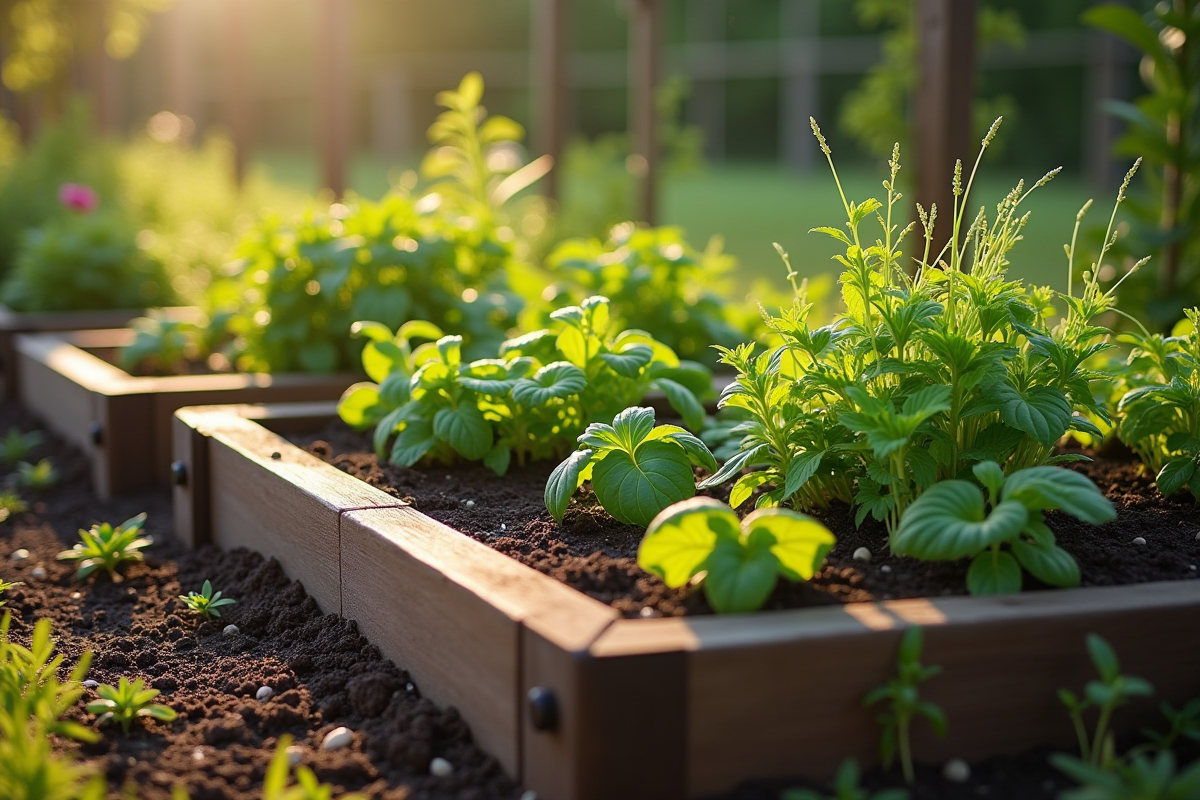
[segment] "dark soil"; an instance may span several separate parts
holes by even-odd
[[[543,491],[552,464],[513,468],[502,478],[481,466],[408,469],[378,460],[371,451],[370,439],[335,421],[316,435],[297,441],[335,466],[413,504],[416,509],[623,612],[628,618],[711,613],[702,591],[671,589],[636,565],[636,554],[644,529],[613,520],[598,505],[586,485],[572,502],[560,526],[544,508]],[[1079,561],[1084,586],[1118,585],[1165,580],[1187,580],[1200,578],[1200,511],[1186,491],[1165,500],[1135,460],[1120,454],[1073,466],[1091,477],[1115,504],[1120,516],[1115,522],[1096,528],[1055,512],[1047,516],[1059,543]],[[850,510],[843,506],[815,513],[839,539],[823,567],[808,584],[780,581],[765,607],[774,609],[847,602],[964,594],[968,562],[924,562],[888,554],[885,526],[870,519],[856,530]],[[868,562],[854,560],[853,555],[862,546],[872,552]],[[1027,574],[1025,589],[1047,588]],[[726,501],[728,489],[707,493]],[[1133,543],[1140,536],[1146,544]]]
[[[279,736],[290,733],[304,749],[303,762],[340,791],[361,790],[372,798],[470,800],[519,797],[521,791],[492,758],[472,743],[468,727],[453,708],[440,707],[424,697],[405,672],[383,658],[350,621],[321,613],[300,584],[287,579],[277,563],[245,550],[185,550],[172,542],[170,495],[154,492],[103,502],[90,495],[88,463],[73,449],[49,437],[32,458],[50,457],[62,476],[57,487],[41,493],[20,490],[32,508],[0,524],[0,579],[25,582],[3,595],[13,616],[12,636],[25,641],[36,618],[51,618],[60,651],[72,665],[86,649],[96,653],[88,678],[114,685],[121,676],[144,678],[180,716],[173,724],[147,723],[126,736],[110,729],[100,744],[83,746],[80,755],[106,772],[114,799],[123,784],[135,784],[142,800],[168,798],[173,784],[186,785],[193,800],[258,799],[262,778]],[[143,511],[148,513],[147,533],[155,539],[144,564],[126,566],[121,584],[100,576],[81,583],[73,580],[73,567],[53,557],[76,540],[76,530],[98,521],[120,522]],[[238,601],[221,620],[199,624],[175,597],[200,587],[205,579]],[[353,746],[334,752],[321,751],[319,745],[328,731],[343,724],[354,731]],[[14,426],[32,430],[35,421],[13,404],[0,404],[0,434]],[[451,777],[431,777],[428,766],[434,757],[446,758],[455,768]],[[254,697],[261,686],[271,686],[275,695],[263,703]],[[29,559],[15,562],[10,557],[18,549],[29,550]],[[225,636],[223,626],[233,623],[241,632]],[[80,708],[79,719],[91,725],[92,719]],[[46,577],[33,577],[40,566]]]

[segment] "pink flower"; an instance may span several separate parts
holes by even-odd
[[[59,199],[61,204],[68,209],[81,213],[89,213],[96,209],[98,198],[95,191],[86,185],[71,183],[66,183],[59,188]]]

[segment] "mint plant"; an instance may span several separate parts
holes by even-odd
[[[578,439],[583,448],[573,453],[552,472],[545,489],[545,503],[554,518],[561,523],[571,496],[588,479],[602,507],[617,520],[645,527],[667,506],[695,495],[694,465],[715,472],[718,464],[700,438],[675,425],[654,425],[655,413],[652,408],[634,407],[620,412],[611,423],[592,423]]]
[[[877,716],[881,729],[880,751],[885,770],[898,758],[906,782],[911,785],[915,779],[911,750],[910,734],[912,721],[919,716],[925,718],[939,736],[945,736],[947,722],[943,711],[934,703],[920,699],[919,686],[942,671],[939,666],[923,666],[920,662],[923,641],[922,628],[915,626],[907,629],[902,636],[899,649],[896,675],[885,684],[868,693],[862,702],[868,706],[885,703],[887,709]]]
[[[1059,510],[1094,526],[1113,520],[1117,515],[1112,504],[1088,478],[1079,473],[1056,467],[1029,467],[1006,476],[995,461],[982,461],[973,466],[972,473],[982,487],[966,480],[946,480],[929,487],[907,510],[892,540],[892,551],[924,560],[972,559],[967,575],[968,592],[978,595],[1019,592],[1022,584],[1022,568],[1045,583],[1058,587],[1074,587],[1080,583],[1079,567],[1072,556],[1055,543],[1055,535],[1045,523],[1045,511]]]
[[[1132,698],[1153,695],[1153,687],[1143,679],[1122,674],[1117,656],[1110,645],[1098,635],[1089,634],[1086,641],[1089,654],[1100,676],[1100,680],[1088,682],[1082,698],[1067,689],[1059,689],[1058,697],[1067,709],[1078,739],[1082,761],[1087,766],[1104,770],[1111,769],[1117,760],[1113,733],[1110,728],[1113,712]],[[1083,717],[1084,713],[1093,707],[1099,711],[1094,732],[1089,736]]]
[[[774,588],[780,575],[791,581],[806,581],[812,578],[836,542],[834,535],[816,520],[786,509],[766,509],[754,512],[742,520],[724,503],[705,497],[697,497],[674,504],[662,511],[650,524],[639,547],[637,561],[641,568],[660,577],[671,588],[679,588],[692,582],[703,573],[702,582],[708,603],[719,613],[736,613],[753,611],[762,607]]]
[[[101,699],[86,704],[87,711],[98,716],[98,725],[113,722],[120,725],[124,733],[128,734],[132,723],[139,718],[148,717],[164,722],[170,722],[176,719],[177,713],[168,706],[152,702],[161,692],[155,689],[145,689],[145,681],[139,678],[132,681],[122,675],[116,687],[103,684],[94,689]]]
[[[19,428],[11,427],[0,444],[0,460],[10,465],[15,465],[20,462],[25,461],[33,450],[43,442],[44,438],[40,431],[31,431],[23,433]]]
[[[58,482],[59,475],[49,458],[39,460],[36,464],[22,462],[17,465],[16,478],[17,484],[37,491],[41,491],[51,488]]]
[[[99,569],[104,569],[115,583],[123,580],[118,570],[123,563],[144,561],[144,555],[142,551],[153,543],[152,539],[141,535],[146,519],[146,514],[142,513],[115,527],[108,523],[97,523],[88,530],[79,529],[80,542],[74,545],[72,549],[60,552],[57,556],[58,560],[78,562],[78,568],[75,576],[76,580],[83,580]]]
[[[780,800],[908,800],[909,792],[904,789],[885,789],[872,794],[860,785],[861,773],[856,760],[849,757],[840,765],[833,782],[834,794],[829,796],[808,789],[793,789],[784,791]]]
[[[8,590],[16,586],[25,585],[21,582],[7,582],[0,578],[0,595],[2,595]],[[0,599],[0,607],[6,606],[7,601]]]
[[[1157,754],[1152,758],[1143,754],[1134,755],[1128,762],[1121,762],[1108,769],[1087,762],[1065,754],[1052,754],[1049,762],[1081,786],[1060,794],[1061,800],[1189,800],[1200,796],[1200,760],[1178,772],[1174,754],[1168,750]]]

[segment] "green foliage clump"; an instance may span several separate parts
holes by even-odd
[[[23,433],[19,428],[11,427],[0,442],[0,460],[10,465],[14,465],[27,459],[33,449],[42,444],[44,437],[40,431],[31,431]]]
[[[217,314],[210,318],[192,319],[173,319],[158,312],[132,320],[130,326],[134,333],[134,340],[119,351],[118,363],[126,371],[139,374],[172,375],[184,372],[189,362],[206,361],[209,368],[220,372],[230,368],[228,357],[217,349],[227,337],[226,330],[229,314]]]
[[[29,506],[16,492],[5,490],[7,491],[0,491],[0,523],[7,521],[13,514],[22,513],[28,510]]]
[[[131,681],[122,675],[116,687],[103,684],[94,689],[101,699],[86,704],[87,711],[98,716],[98,723],[102,725],[111,721],[120,725],[124,733],[128,734],[132,723],[139,718],[148,717],[164,722],[170,722],[176,719],[177,713],[168,706],[152,702],[161,692],[156,689],[145,689],[145,682],[141,678]]]
[[[765,509],[754,512],[742,520],[726,505],[710,498],[698,497],[677,503],[662,511],[650,524],[639,548],[638,563],[643,569],[662,578],[668,587],[679,588],[702,576],[705,595],[710,605],[719,613],[749,612],[761,608],[771,593],[780,575],[792,581],[807,581],[817,571],[836,542],[834,535],[813,518],[785,509]]]
[[[915,779],[911,748],[911,722],[918,717],[924,717],[939,736],[945,736],[947,721],[943,710],[932,702],[920,699],[918,687],[941,672],[940,666],[923,666],[920,661],[923,644],[922,629],[914,626],[907,629],[902,636],[899,649],[896,674],[884,685],[874,689],[865,696],[863,703],[868,706],[885,703],[885,710],[877,718],[882,730],[879,748],[885,770],[898,758],[906,782],[911,785]]]
[[[1055,754],[1050,757],[1051,763],[1081,785],[1060,794],[1061,800],[1189,800],[1200,796],[1200,760],[1178,772],[1174,754],[1168,751],[1155,754],[1152,758],[1145,754],[1137,754],[1128,761],[1119,763],[1111,769],[1104,769],[1079,760],[1065,754]]]
[[[780,800],[908,800],[910,794],[905,789],[885,789],[872,794],[860,786],[861,775],[857,762],[851,758],[841,762],[833,783],[834,793],[831,797],[806,789],[794,789],[783,792]]]
[[[620,412],[610,424],[592,422],[578,440],[583,448],[573,453],[552,472],[545,489],[545,503],[554,518],[561,523],[570,498],[584,482],[589,480],[602,507],[617,520],[646,527],[666,506],[692,497],[695,492],[693,465],[715,472],[717,464],[711,453],[701,440],[684,429],[673,425],[654,426],[655,414],[652,408],[633,407]]]
[[[21,462],[17,465],[16,480],[17,484],[37,491],[49,489],[57,483],[59,476],[50,459],[46,458],[35,463]]]
[[[8,590],[16,586],[25,585],[21,582],[7,582],[0,578],[0,595],[1,595]],[[0,600],[0,607],[5,606],[8,601]]]
[[[98,523],[87,530],[79,529],[80,542],[74,545],[72,549],[60,552],[57,556],[58,560],[77,562],[78,568],[75,576],[77,580],[83,580],[102,567],[114,583],[123,580],[118,570],[123,563],[144,561],[144,555],[142,551],[153,543],[152,538],[140,536],[146,521],[146,514],[142,513],[115,527],[108,523]]]
[[[193,614],[208,619],[221,617],[220,608],[231,605],[236,604],[236,600],[224,596],[221,591],[214,592],[210,581],[205,579],[201,592],[190,592],[186,595],[181,595],[178,599],[184,603]]]
[[[340,417],[358,430],[375,426],[375,451],[384,456],[391,440],[390,461],[408,467],[424,459],[444,463],[481,460],[498,474],[505,474],[514,456],[518,463],[564,457],[591,421],[613,418],[619,412],[642,401],[650,390],[659,389],[690,426],[699,426],[705,412],[699,398],[711,389],[711,374],[699,365],[681,361],[671,349],[639,330],[614,331],[607,298],[595,297],[552,314],[552,328],[535,331],[505,342],[488,358],[464,361],[462,336],[445,336],[412,350],[409,339],[437,337],[442,330],[428,323],[408,323],[394,338],[386,325],[360,321],[355,330],[370,341],[363,351],[363,366],[374,383],[357,384],[346,391],[339,405]]]
[[[1066,689],[1060,689],[1058,695],[1068,712],[1077,735],[1082,760],[1088,765],[1108,769],[1116,762],[1115,739],[1110,727],[1113,713],[1131,698],[1153,695],[1153,687],[1143,679],[1122,674],[1116,653],[1102,637],[1090,633],[1086,639],[1089,655],[1100,676],[1099,681],[1091,681],[1086,685],[1083,698]],[[1098,710],[1095,732],[1089,738],[1083,717],[1084,713],[1093,708]]]

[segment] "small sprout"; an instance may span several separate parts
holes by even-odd
[[[264,777],[262,796],[263,800],[333,800],[333,788],[327,784],[322,784],[313,772],[305,766],[299,766],[295,772],[297,784],[289,787],[290,777],[290,769],[298,763],[303,753],[302,749],[293,745],[293,736],[285,734],[279,738],[275,751]],[[339,800],[366,800],[366,796],[360,793],[342,794]],[[337,731],[348,730],[340,727]]]
[[[1087,649],[1100,677],[1100,681],[1091,681],[1085,687],[1084,696],[1078,697],[1068,689],[1060,689],[1057,696],[1067,709],[1078,739],[1082,761],[1087,765],[1109,770],[1116,762],[1114,735],[1110,728],[1112,716],[1115,710],[1133,697],[1153,695],[1152,685],[1140,678],[1122,674],[1116,653],[1103,637],[1090,633],[1087,638]],[[1098,708],[1096,727],[1090,741],[1083,718],[1084,712],[1093,707]]]
[[[190,592],[186,595],[182,595],[177,598],[187,605],[189,610],[193,613],[207,619],[222,617],[219,608],[237,603],[234,599],[222,597],[222,591],[214,592],[210,581],[206,579],[200,592]]]
[[[915,779],[911,752],[910,735],[911,722],[915,716],[924,716],[939,735],[944,737],[947,725],[945,714],[936,704],[919,699],[918,686],[942,671],[938,666],[924,666],[919,662],[922,646],[922,629],[914,626],[904,633],[900,644],[896,675],[888,683],[869,692],[864,699],[864,705],[871,706],[883,701],[889,707],[876,718],[882,728],[880,747],[884,767],[889,769],[898,754],[905,781],[911,785]]]
[[[785,791],[780,800],[908,800],[910,794],[905,789],[886,789],[874,794],[868,794],[868,790],[860,785],[861,774],[857,763],[852,757],[843,761],[836,774],[833,783],[834,794],[829,796],[807,789],[793,789]]]
[[[136,562],[144,560],[143,549],[151,545],[153,540],[149,537],[140,537],[141,532],[146,520],[146,514],[142,513],[114,528],[110,523],[95,524],[90,530],[79,529],[81,541],[71,549],[61,552],[56,556],[59,560],[80,562],[75,576],[77,580],[85,579],[98,569],[104,568],[114,582],[120,582],[122,578],[116,569],[124,562]]]
[[[0,595],[13,587],[23,585],[23,582],[7,582],[0,578]],[[2,607],[8,602],[0,599],[0,607]]]
[[[58,481],[59,475],[49,459],[43,459],[35,464],[20,462],[17,467],[16,482],[20,485],[38,491],[50,488]]]
[[[86,707],[89,712],[99,716],[98,723],[116,722],[121,725],[123,732],[128,733],[131,725],[135,719],[148,716],[163,722],[170,722],[176,719],[177,715],[171,707],[151,702],[161,693],[155,689],[145,689],[144,680],[139,678],[133,681],[121,676],[117,687],[104,684],[97,686],[95,690],[101,699],[88,703]]]
[[[19,495],[11,491],[0,492],[0,524],[9,519],[12,515],[22,513],[28,510],[29,506]]]
[[[43,435],[38,431],[23,433],[16,427],[11,427],[0,444],[0,461],[13,465],[26,460],[32,450],[43,442]]]

